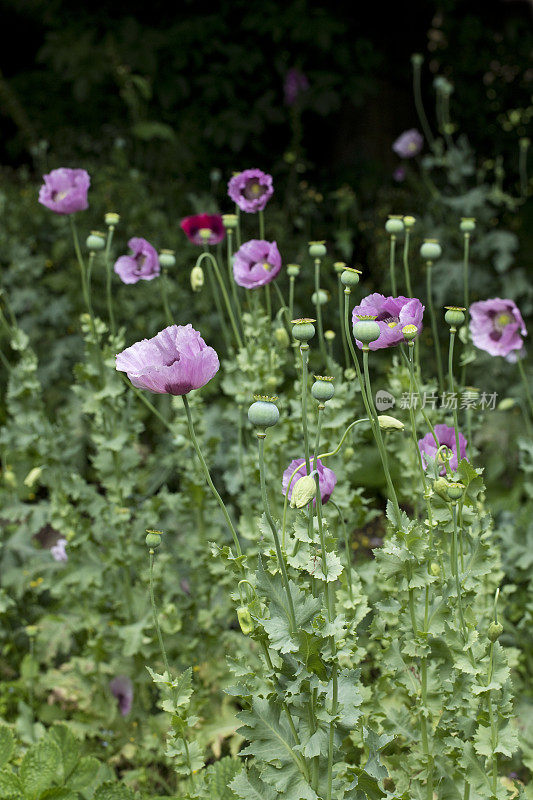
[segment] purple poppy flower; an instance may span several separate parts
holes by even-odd
[[[393,143],[392,148],[401,158],[413,158],[421,152],[424,140],[422,134],[416,129],[409,129],[401,134]]]
[[[122,716],[127,716],[131,711],[133,700],[133,686],[129,677],[121,675],[116,677],[110,682],[109,687],[111,692],[118,701],[118,707]]]
[[[281,270],[281,257],[276,242],[252,239],[241,246],[234,256],[233,267],[234,278],[237,284],[248,289],[253,289],[271,282]]]
[[[291,68],[286,72],[284,83],[284,91],[285,103],[289,106],[293,106],[297,101],[299,96],[309,88],[309,82],[305,74],[296,68]]]
[[[337,481],[334,471],[324,466],[319,458],[317,460],[317,469],[319,477],[319,485],[322,502],[324,504],[329,500],[331,496]],[[289,482],[294,471],[299,467],[301,467],[293,478],[289,492],[289,501],[291,498],[293,489],[298,479],[308,474],[305,463],[305,459],[301,458],[292,460],[284,472],[282,480],[282,491],[285,496]],[[311,471],[313,467],[313,462],[311,459]],[[316,499],[312,502],[316,503]]]
[[[67,543],[67,539],[63,538],[59,538],[54,545],[50,548],[50,552],[55,561],[60,562],[64,562],[68,561],[68,556],[65,547]]]
[[[369,345],[370,350],[376,350],[396,345],[404,341],[402,330],[406,325],[415,325],[420,333],[422,329],[422,323],[425,307],[418,299],[401,296],[395,297],[385,297],[378,293],[373,293],[363,299],[359,305],[354,307],[352,317],[352,324],[356,324],[358,316],[367,315],[375,316],[380,328],[380,337]],[[362,349],[362,344],[356,339],[357,346]]]
[[[200,334],[189,324],[185,326],[172,325],[166,328],[150,339],[145,339],[127,348],[116,356],[116,369],[126,373],[130,381],[135,387],[162,394],[184,395],[207,384],[219,369],[219,359],[214,349],[206,345]]]
[[[404,167],[402,166],[398,166],[394,171],[392,174],[393,180],[399,183],[403,182],[405,179],[406,175],[406,171]]]
[[[496,356],[507,356],[513,351],[520,351],[523,347],[523,341],[522,336],[527,336],[527,330],[520,312],[515,303],[508,299],[495,298],[487,300],[476,302],[470,306],[470,331],[474,345],[478,348]]]
[[[65,215],[88,209],[87,195],[90,184],[90,176],[84,169],[59,168],[43,176],[44,183],[39,192],[38,202],[58,214]]]
[[[273,187],[272,176],[258,169],[254,168],[245,170],[233,176],[228,183],[228,192],[229,196],[238,206],[242,210],[248,213],[253,213],[264,210],[267,203],[273,193]]]
[[[449,464],[452,471],[458,469],[458,463],[455,432],[455,429],[444,424],[438,424],[433,427],[440,445],[446,445],[452,451],[452,455],[449,460]],[[433,435],[430,431],[423,438],[418,441],[419,448],[425,468],[427,467],[427,462],[424,455],[434,459],[438,449]],[[462,460],[466,456],[467,439],[459,432],[458,436],[459,440],[460,456]],[[439,474],[446,475],[446,470],[444,464]]]
[[[160,266],[157,252],[153,246],[145,239],[138,237],[134,237],[129,240],[128,245],[132,251],[132,255],[122,256],[117,259],[114,266],[114,270],[125,284],[134,284],[141,280],[151,280],[160,274]]]

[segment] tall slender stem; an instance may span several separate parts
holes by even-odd
[[[518,368],[520,372],[524,386],[529,406],[532,415],[533,417],[533,400],[530,389],[529,384],[526,373],[524,368],[523,361],[518,353],[517,362]]]
[[[429,145],[432,147],[434,143],[434,140],[425,111],[422,98],[421,83],[421,62],[413,62],[413,86],[415,105],[416,109],[424,135]]]
[[[389,265],[392,294],[395,298],[397,295],[397,288],[395,270],[395,262],[396,240],[396,236],[393,234],[391,234],[390,239],[390,248]]]
[[[349,369],[349,356],[345,325],[343,319],[343,285],[339,274],[338,279],[338,290],[339,320],[341,331],[341,335],[345,364],[345,368]]]
[[[232,294],[233,300],[243,337],[245,338],[241,306],[236,283],[233,271],[233,228],[227,228],[227,265],[228,279]]]
[[[403,256],[404,274],[407,293],[408,298],[413,296],[410,276],[409,259],[409,250],[410,230],[406,226],[405,231],[405,235],[403,251]]]
[[[289,581],[284,558],[282,552],[278,532],[274,521],[271,514],[266,489],[264,458],[264,442],[265,434],[258,434],[258,446],[260,477],[261,491],[263,505],[266,516],[273,535],[278,563],[280,570],[288,604],[288,613],[291,635],[295,635],[297,631],[297,625],[292,595],[290,590]]]
[[[426,265],[426,282],[427,300],[429,307],[432,332],[434,344],[438,377],[440,391],[444,392],[444,378],[442,362],[442,358],[438,334],[437,320],[433,303],[432,290],[432,271],[433,263],[429,260]]]
[[[162,301],[165,314],[166,321],[169,326],[173,325],[174,323],[168,300],[169,288],[168,277],[168,273],[167,269],[163,269],[161,274],[160,283],[160,288]]]
[[[238,556],[242,556],[242,552],[238,537],[224,502],[214,485],[208,468],[202,453],[195,433],[188,399],[186,395],[182,395],[182,398],[186,413],[189,432],[193,446],[200,462],[206,481],[222,511],[233,538]]]
[[[315,258],[314,264],[315,288],[316,303],[317,323],[320,353],[324,363],[324,365],[327,365],[327,355],[325,346],[322,316],[322,310],[320,300],[320,270],[321,262],[320,258]]]
[[[291,321],[294,317],[294,296],[295,276],[291,275],[289,279],[289,317]]]
[[[259,225],[259,239],[264,241],[265,237],[265,231],[264,212],[260,209],[258,213]]]
[[[452,396],[452,405],[455,431],[456,451],[458,463],[459,464],[461,457],[460,451],[459,432],[458,422],[457,403],[454,397],[455,392],[454,389],[453,362],[453,355],[456,330],[454,327],[450,327],[450,333],[448,367],[449,382],[450,392]]]
[[[112,272],[110,258],[110,253],[115,227],[114,225],[109,225],[104,255],[105,266],[106,270],[106,297],[108,314],[111,336],[114,337],[116,332],[116,327],[113,304],[112,289]]]
[[[329,503],[336,509],[342,529],[345,548],[346,566],[347,581],[350,600],[353,600],[353,588],[352,565],[349,540],[348,533],[343,514],[339,506],[330,498]]]
[[[466,231],[464,233],[463,271],[463,303],[466,310],[465,314],[468,314],[469,308],[469,256],[470,236],[470,232]],[[461,384],[464,388],[466,384],[466,364],[464,364],[461,370]]]
[[[300,350],[302,361],[302,378],[301,397],[302,419],[302,426],[304,438],[304,451],[307,474],[310,474],[310,455],[308,429],[307,410],[307,392],[309,347],[306,343],[300,346]]]
[[[224,301],[234,335],[239,348],[243,346],[242,341],[236,322],[231,305],[225,284],[220,271],[217,260],[210,252],[206,251],[200,255],[195,264],[200,265],[203,259],[209,260],[212,265],[221,290]]]

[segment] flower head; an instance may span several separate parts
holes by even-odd
[[[215,214],[199,214],[184,218],[180,224],[187,237],[193,244],[202,245],[208,244],[211,245],[217,244],[223,240],[225,236],[225,229],[221,215]]]
[[[126,373],[130,381],[135,387],[162,394],[184,395],[207,384],[219,369],[219,359],[214,349],[206,345],[200,334],[189,324],[185,326],[171,325],[149,340],[145,339],[127,348],[116,356],[116,369]]]
[[[299,96],[309,88],[309,82],[305,74],[296,68],[291,68],[286,72],[284,83],[284,95],[286,105],[291,106],[295,105]]]
[[[435,434],[439,442],[439,446],[445,445],[450,450],[452,454],[449,460],[449,464],[452,471],[458,469],[458,461],[456,444],[455,429],[444,424],[438,424],[434,426]],[[425,456],[433,459],[436,457],[438,449],[433,435],[430,431],[423,438],[418,441],[419,448],[425,468],[427,467],[427,462]],[[460,432],[458,436],[459,440],[460,458],[462,459],[466,457],[467,440]],[[446,475],[446,470],[444,464],[439,474]]]
[[[242,210],[248,213],[253,213],[264,210],[267,203],[273,193],[273,187],[272,176],[258,169],[254,168],[245,170],[233,176],[228,183],[228,193],[230,197],[238,206]]]
[[[392,176],[394,181],[398,183],[400,183],[404,181],[406,176],[406,171],[404,167],[400,165],[393,171]]]
[[[151,280],[160,274],[160,265],[157,251],[146,239],[135,237],[129,240],[128,245],[132,251],[132,255],[122,256],[118,258],[114,266],[114,270],[125,284],[134,284],[141,280]]]
[[[90,175],[82,169],[58,168],[43,176],[44,183],[39,192],[39,202],[57,214],[65,215],[88,209],[87,195],[90,184]]]
[[[423,144],[423,136],[418,130],[413,128],[403,132],[393,143],[392,148],[401,158],[413,158],[421,152]]]
[[[109,687],[111,692],[118,701],[118,707],[122,716],[126,716],[130,713],[133,701],[133,686],[129,677],[121,675],[116,677],[110,682]]]
[[[288,496],[290,501],[293,490],[298,479],[307,475],[305,459],[301,458],[292,460],[284,472],[282,480],[282,492],[286,496],[289,482],[295,470],[298,470],[294,476],[290,487]],[[317,468],[319,479],[319,485],[322,503],[326,503],[330,498],[337,481],[334,471],[324,466],[319,458],[317,461]],[[311,471],[313,466],[313,462],[311,462]]]
[[[281,270],[281,257],[276,242],[252,239],[241,246],[235,255],[233,265],[233,272],[236,283],[244,288],[251,289],[259,287],[271,282]]]
[[[520,312],[515,303],[508,299],[495,298],[473,303],[470,307],[470,331],[474,345],[492,355],[499,356],[507,356],[513,351],[520,351],[523,347],[523,341],[522,337],[527,335],[527,330]]]
[[[363,316],[368,316],[378,323],[380,330],[380,337],[368,344],[371,351],[396,345],[404,341],[403,328],[408,325],[414,325],[419,333],[422,328],[423,313],[425,308],[417,298],[407,298],[403,296],[393,297],[385,297],[377,292],[364,298],[359,305],[354,307],[352,318],[354,324]],[[360,348],[360,342],[356,342]]]
[[[67,539],[63,538],[59,538],[54,545],[50,548],[50,552],[55,561],[60,562],[64,562],[68,561],[68,556],[65,548],[67,543]]]

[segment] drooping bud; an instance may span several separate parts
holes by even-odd
[[[250,635],[253,631],[255,626],[249,610],[246,606],[240,606],[237,610],[237,615],[239,623],[242,633],[246,636]]]
[[[103,250],[105,248],[106,238],[104,234],[98,231],[92,231],[89,235],[86,240],[86,246],[89,250],[94,252]]]
[[[421,257],[427,261],[434,261],[438,259],[442,254],[442,249],[438,240],[434,239],[425,239],[420,249],[420,253]]]
[[[175,256],[175,251],[168,249],[162,249],[159,254],[159,260],[161,267],[166,268],[171,268],[175,266],[176,261]]]
[[[191,271],[190,278],[191,287],[194,292],[199,292],[202,288],[204,284],[204,273],[202,267],[196,264]]]
[[[290,343],[290,339],[288,333],[284,327],[277,327],[274,331],[274,338],[278,346],[284,348],[288,347]]]
[[[315,376],[315,381],[311,388],[311,393],[314,399],[320,403],[324,403],[331,399],[334,396],[335,390],[333,383],[334,378],[329,376],[321,377],[323,376]]]
[[[290,506],[293,508],[301,508],[307,505],[316,496],[316,483],[313,475],[305,475],[298,479],[295,483],[292,490],[290,502]]]
[[[314,258],[323,258],[326,254],[327,251],[325,245],[325,241],[313,241],[309,243],[309,255]]]
[[[392,429],[403,430],[405,426],[403,422],[391,416],[387,415],[378,415],[377,419],[379,423],[380,428],[384,430]]]

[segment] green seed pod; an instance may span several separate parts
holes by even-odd
[[[248,419],[253,426],[261,429],[276,425],[279,419],[279,410],[273,401],[277,398],[257,397],[255,402],[251,405],[248,411]]]
[[[503,632],[503,625],[500,623],[492,621],[489,626],[487,633],[489,640],[493,643],[495,643]]]
[[[366,345],[367,345],[379,338],[380,334],[380,328],[374,317],[357,317],[358,321],[353,326],[353,330],[354,338]]]
[[[114,227],[118,225],[120,218],[119,214],[114,212],[106,212],[104,219],[106,225],[110,227]]]
[[[387,415],[380,415],[376,418],[378,418],[379,425],[382,430],[391,430],[389,429],[403,430],[405,426],[401,421],[391,416]]]
[[[464,323],[465,319],[465,313],[466,309],[461,307],[445,307],[446,311],[445,316],[445,320],[448,325],[452,328],[456,328],[460,326]]]
[[[345,262],[339,261],[335,262],[334,262],[333,266],[336,273],[339,275],[345,270],[347,266]]]
[[[449,498],[447,491],[448,487],[448,483],[444,477],[440,477],[433,482],[433,491],[445,501],[448,502]]]
[[[314,399],[321,403],[326,402],[334,396],[335,390],[333,383],[334,378],[327,376],[328,377],[315,376],[315,381],[311,388],[311,393]]]
[[[424,61],[424,56],[419,53],[415,53],[411,55],[411,62],[414,67],[420,67]]]
[[[430,566],[430,572],[433,576],[437,577],[441,574],[441,570],[439,565],[435,562],[432,562]]]
[[[222,215],[222,220],[224,227],[228,230],[232,230],[237,228],[238,224],[238,218],[236,214],[231,213]]]
[[[387,232],[392,235],[396,235],[402,233],[404,229],[403,217],[396,215],[389,215],[387,222],[385,224],[385,228]]]
[[[414,216],[408,215],[403,217],[403,221],[404,227],[409,229],[413,227],[414,226],[416,222],[416,218]]]
[[[421,244],[420,253],[421,257],[427,261],[434,261],[438,259],[442,254],[442,249],[438,241],[433,239],[426,239],[422,245]]]
[[[402,333],[405,340],[409,342],[415,339],[419,332],[417,327],[413,324],[408,324],[402,328]]]
[[[313,338],[315,334],[315,329],[313,324],[316,320],[308,318],[304,318],[292,320],[293,327],[292,332],[293,338],[301,342],[306,342]]]
[[[469,233],[475,230],[476,222],[475,218],[461,218],[460,226],[460,230],[465,233]]]
[[[240,606],[237,610],[237,614],[240,627],[243,634],[247,636],[253,632],[255,626],[249,610],[246,606]]]
[[[321,288],[318,293],[314,292],[311,299],[314,306],[318,305],[322,306],[328,302],[330,298],[329,292]]]
[[[106,239],[104,234],[98,231],[92,231],[89,235],[86,240],[86,247],[91,251],[102,251],[105,247]]]
[[[341,280],[342,284],[346,287],[354,287],[358,284],[360,279],[361,271],[354,268],[347,267],[341,274]]]
[[[161,267],[166,268],[170,268],[174,267],[176,262],[174,250],[162,249],[159,255],[159,260]]]
[[[304,475],[293,483],[290,504],[291,508],[301,508],[308,504],[316,495],[316,485],[315,478],[310,475]]]
[[[323,258],[327,252],[324,241],[314,241],[309,243],[309,255],[314,258]]]
[[[160,546],[162,539],[161,532],[153,530],[148,530],[145,538],[145,542],[147,546],[151,549],[155,549]]]
[[[333,342],[336,337],[336,332],[330,329],[329,329],[324,332],[324,338],[328,341]]]
[[[296,264],[288,264],[287,267],[287,274],[291,277],[298,277],[298,276],[300,272],[300,266]]]
[[[462,497],[465,488],[463,484],[454,482],[449,482],[447,486],[447,493],[449,497],[452,501],[458,501]]]
[[[204,273],[202,267],[196,264],[191,271],[190,278],[191,287],[194,292],[199,292],[202,288],[204,284]]]
[[[284,327],[277,327],[274,331],[274,338],[277,345],[282,348],[287,348],[290,343],[290,339],[288,333]]]

